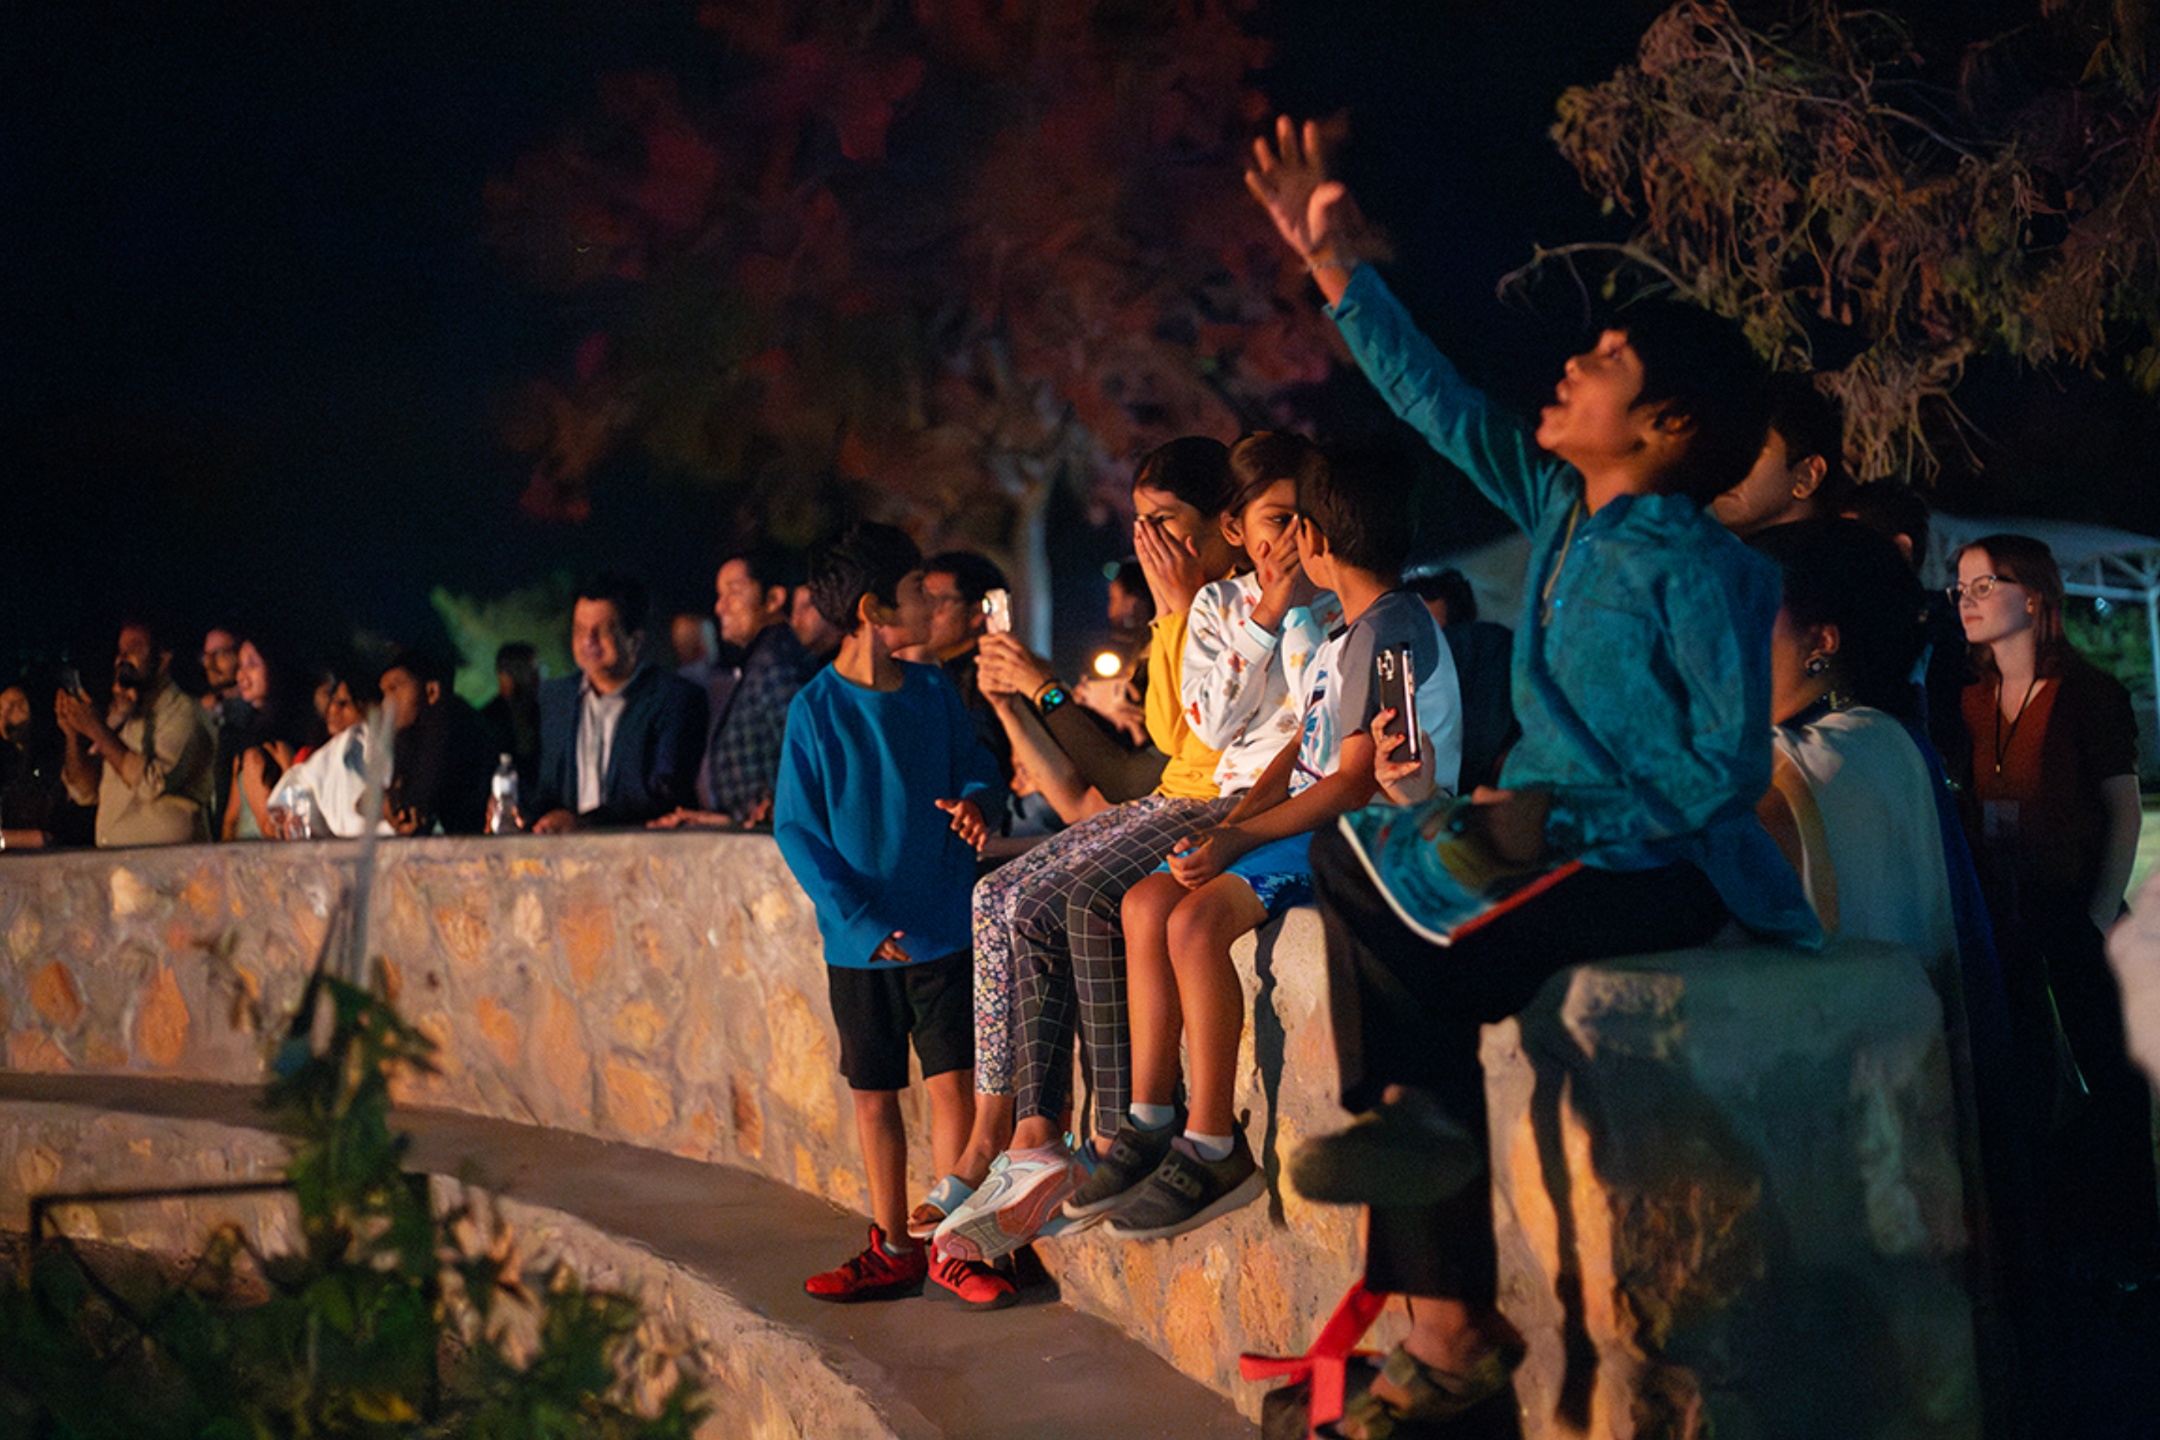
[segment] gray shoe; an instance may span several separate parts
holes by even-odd
[[[1122,1125],[1092,1175],[1066,1201],[1062,1213],[1069,1220],[1086,1224],[1098,1221],[1120,1207],[1157,1168],[1179,1132],[1175,1122],[1155,1131],[1142,1130],[1129,1120]]]
[[[1485,1168],[1486,1153],[1429,1093],[1407,1088],[1396,1098],[1357,1118],[1346,1130],[1308,1142],[1291,1155],[1288,1166],[1289,1181],[1301,1196],[1315,1202],[1393,1206],[1437,1204],[1457,1194]]]
[[[1192,1230],[1255,1200],[1265,1191],[1265,1183],[1241,1128],[1234,1134],[1231,1154],[1220,1161],[1203,1161],[1183,1138],[1174,1141],[1155,1170],[1108,1222],[1106,1231],[1116,1239],[1149,1240],[1168,1238]]]

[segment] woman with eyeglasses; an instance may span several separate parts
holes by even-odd
[[[2077,655],[2064,638],[2062,577],[2048,546],[2029,537],[1998,533],[1966,545],[1957,555],[1958,581],[1951,589],[1979,677],[1963,696],[1966,815],[1997,933],[2031,1128],[2042,1243],[2053,1248],[2056,1268],[2116,1282],[2151,1280],[2160,1261],[2160,1206],[2156,1206],[2150,1090],[2125,1054],[2120,997],[2105,960],[2102,936],[2121,914],[2140,824],[2135,723],[2125,687]]]

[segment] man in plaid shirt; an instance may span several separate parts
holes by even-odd
[[[762,546],[728,558],[717,573],[715,613],[723,640],[742,654],[734,682],[717,701],[698,786],[704,810],[680,809],[651,823],[657,828],[748,826],[769,823],[789,705],[815,664],[788,623],[797,568],[790,554]]]

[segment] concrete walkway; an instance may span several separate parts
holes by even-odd
[[[507,1197],[565,1212],[703,1276],[744,1306],[800,1334],[898,1423],[898,1429],[974,1440],[1094,1440],[1098,1437],[1191,1437],[1195,1440],[1249,1440],[1255,1430],[1228,1401],[1176,1372],[1165,1361],[1105,1323],[1068,1310],[1044,1286],[1007,1311],[978,1314],[929,1298],[847,1307],[816,1302],[801,1292],[804,1275],[836,1264],[863,1245],[865,1220],[750,1173],[560,1132],[438,1111],[402,1111],[396,1123],[413,1134],[415,1168],[469,1179]],[[0,1101],[30,1101],[246,1127],[261,1125],[256,1088],[111,1076],[0,1075]]]

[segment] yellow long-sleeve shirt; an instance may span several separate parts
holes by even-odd
[[[1220,752],[1202,743],[1189,726],[1181,702],[1181,676],[1188,617],[1180,613],[1157,616],[1151,628],[1148,688],[1146,694],[1145,717],[1149,738],[1169,759],[1157,787],[1157,793],[1172,798],[1207,800],[1219,797],[1214,775]]]

